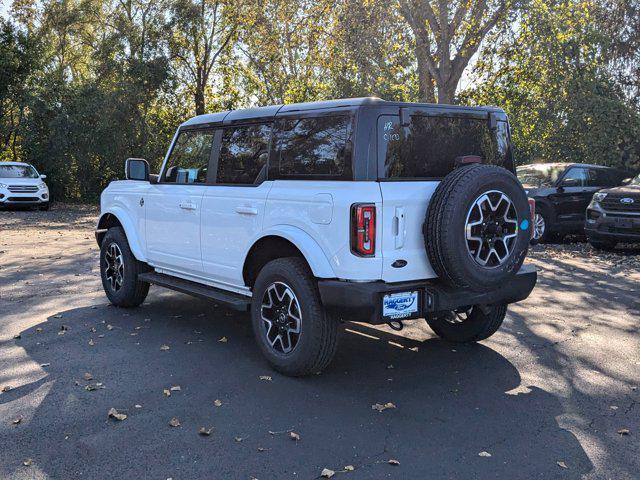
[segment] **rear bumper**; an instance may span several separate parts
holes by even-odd
[[[421,318],[437,312],[454,310],[461,307],[473,305],[508,304],[524,300],[529,296],[537,281],[537,273],[534,265],[524,265],[515,277],[498,290],[480,293],[467,289],[455,288],[443,285],[437,281],[406,282],[398,283],[373,282],[361,283],[332,280],[319,280],[318,285],[323,305],[329,312],[339,316],[345,320],[376,324],[388,323],[391,319],[382,317],[382,300],[384,295],[400,292],[419,291],[419,307],[417,313],[407,318]]]

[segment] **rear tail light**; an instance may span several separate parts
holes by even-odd
[[[531,198],[528,198],[530,217],[531,226],[530,233],[531,238],[533,238],[534,234],[535,224],[535,210],[536,204],[535,199]]]
[[[371,257],[375,255],[375,241],[376,209],[375,204],[354,204],[351,208],[351,251],[356,255],[364,257]]]

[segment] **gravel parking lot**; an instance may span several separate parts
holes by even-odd
[[[153,288],[143,307],[128,311],[109,306],[101,289],[93,230],[97,212],[94,208],[56,205],[50,212],[0,212],[0,478],[239,478],[319,478],[324,467],[341,479],[383,478],[636,479],[640,476],[640,249],[627,248],[605,255],[582,243],[535,247],[529,257],[539,270],[539,284],[531,298],[511,308],[503,328],[489,340],[473,346],[458,346],[439,341],[421,320],[400,331],[354,324],[345,325],[337,358],[323,375],[301,379],[286,378],[270,370],[254,345],[247,316],[182,294]],[[123,421],[107,417],[111,407],[127,416]],[[396,407],[378,411],[371,406],[390,402]]]

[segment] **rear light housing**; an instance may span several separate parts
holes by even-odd
[[[374,204],[354,204],[351,208],[351,250],[353,254],[362,257],[371,257],[375,256],[375,242],[376,232],[375,228],[376,222],[376,208]]]
[[[532,239],[534,235],[535,225],[535,213],[536,203],[535,199],[531,198],[528,198],[529,209],[530,213],[530,219],[531,227],[530,232],[530,236]]]

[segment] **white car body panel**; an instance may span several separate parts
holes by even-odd
[[[439,183],[438,181],[411,181],[399,182],[388,181],[379,183],[382,195],[382,240],[381,247],[383,260],[382,279],[387,282],[398,282],[433,278],[437,276],[429,263],[425,248],[423,228],[430,199]],[[403,268],[395,268],[391,265],[398,260],[403,260],[407,262]]]
[[[238,286],[244,285],[242,272],[246,253],[253,244],[252,240],[261,233],[267,196],[273,184],[271,180],[256,186],[243,186],[213,185],[204,187],[204,194],[202,202],[201,227],[201,246],[204,277],[223,283]]]

